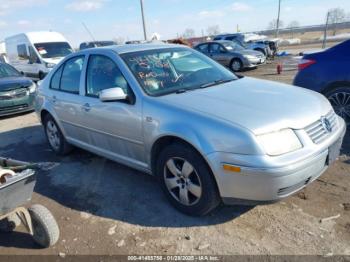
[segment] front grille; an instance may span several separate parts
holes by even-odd
[[[279,189],[277,193],[280,196],[286,195],[296,191],[299,189],[300,189],[305,186],[310,182],[312,177],[308,177],[307,179],[296,184],[288,187],[282,188]]]
[[[325,117],[329,122],[331,126],[331,133],[327,130],[322,122],[322,118],[316,121],[305,128],[305,130],[311,139],[314,143],[318,144],[322,142],[329,137],[329,135],[337,129],[338,125],[337,118],[335,113],[332,109]]]
[[[11,106],[4,107],[0,107],[0,113],[10,111],[17,111],[24,110],[28,108],[28,104],[23,104],[19,105]]]
[[[17,89],[12,91],[4,92],[0,93],[0,100],[9,100],[23,97],[27,95],[27,89],[23,88],[19,89]]]

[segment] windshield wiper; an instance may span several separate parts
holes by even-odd
[[[219,79],[221,80],[216,80],[212,82],[207,83],[200,86],[198,87],[201,88],[205,88],[213,86],[224,83],[230,82],[236,80],[234,79]]]

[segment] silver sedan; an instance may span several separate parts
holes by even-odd
[[[230,68],[234,72],[240,71],[247,68],[254,68],[261,64],[266,63],[266,57],[262,52],[253,50],[247,49],[236,43],[231,41],[225,40],[219,40],[198,44],[193,48],[201,52],[223,65]]]
[[[156,176],[169,201],[179,210],[190,215],[205,215],[223,202],[227,204],[243,203],[254,204],[280,200],[298,191],[319,177],[337,158],[345,130],[344,120],[336,115],[328,101],[318,93],[288,85],[248,78],[238,78],[230,71],[206,56],[192,49],[175,45],[156,45],[147,44],[118,46],[85,50],[70,55],[58,64],[41,83],[36,95],[36,110],[43,124],[48,141],[53,151],[61,155],[68,154],[73,145]]]

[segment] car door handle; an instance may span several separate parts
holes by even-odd
[[[91,110],[91,108],[89,104],[90,103],[85,103],[82,107],[83,110],[87,112]]]
[[[57,99],[56,96],[53,96],[52,99],[52,103],[56,103]]]

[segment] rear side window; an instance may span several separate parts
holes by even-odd
[[[62,66],[57,70],[56,71],[51,79],[51,82],[50,87],[53,89],[58,90],[60,87],[60,81],[62,73],[63,66]]]
[[[60,90],[67,92],[78,94],[79,94],[80,78],[84,61],[84,56],[80,56],[72,58],[71,59],[66,62],[65,62],[62,73],[60,84]]]

